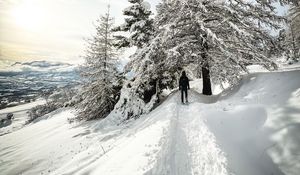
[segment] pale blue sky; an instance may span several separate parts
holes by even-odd
[[[124,18],[121,11],[129,5],[128,0],[0,0],[0,61],[7,60],[18,61],[41,60],[61,61],[75,63],[83,62],[79,55],[83,55],[84,47],[85,43],[84,38],[91,36],[94,31],[93,23],[100,15],[105,13],[107,9],[107,5],[111,4],[111,13],[115,18],[116,25],[122,23]],[[153,11],[160,0],[147,0],[151,3],[151,7]]]

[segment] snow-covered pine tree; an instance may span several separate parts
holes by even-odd
[[[281,30],[279,34],[278,41],[280,44],[282,52],[289,64],[290,63],[297,62],[299,58],[300,54],[300,8],[299,3],[291,1],[292,2],[287,2],[285,3],[289,3],[289,12],[287,16],[287,21],[285,29]]]
[[[120,85],[120,77],[118,74],[116,67],[116,60],[117,52],[113,45],[115,39],[112,37],[113,19],[110,15],[109,10],[106,14],[98,19],[96,25],[96,33],[93,37],[89,39],[87,43],[87,47],[85,55],[85,62],[81,69],[81,74],[84,79],[84,83],[82,93],[82,102],[78,106],[79,112],[78,117],[81,119],[92,120],[90,119],[102,118],[106,117],[113,109],[119,97]]]
[[[141,57],[142,60],[137,61],[135,67],[139,67],[141,72],[145,70],[152,72],[157,71],[156,69],[146,69],[141,67],[153,67],[144,63],[153,64],[156,58],[150,59],[152,55],[156,55],[156,50],[151,48],[161,47],[164,51],[163,58],[163,70],[175,70],[186,66],[190,64],[197,64],[202,71],[204,87],[202,94],[211,95],[210,75],[217,83],[226,82],[232,84],[236,83],[240,76],[244,72],[248,72],[246,66],[253,64],[258,64],[270,69],[276,68],[276,65],[267,55],[271,46],[275,45],[273,38],[268,30],[269,28],[277,29],[281,28],[279,24],[285,20],[276,14],[274,5],[273,7],[270,1],[264,1],[258,0],[249,2],[242,0],[165,0],[158,6],[158,14],[155,19],[156,26],[158,26],[158,31],[153,41],[160,41],[151,44],[141,52],[148,56]]]
[[[272,0],[275,2],[279,2],[282,4],[280,5],[289,4],[290,5],[291,4],[297,6],[299,6],[300,5],[300,1],[298,0]],[[267,2],[270,3],[272,3],[272,1]]]
[[[114,37],[119,41],[114,44],[117,48],[130,47],[134,46],[137,47],[136,53],[131,56],[136,58],[136,55],[139,55],[140,51],[144,46],[148,45],[152,37],[154,32],[153,19],[150,18],[151,14],[150,8],[150,4],[143,0],[128,0],[132,5],[123,10],[123,14],[128,17],[125,19],[125,23],[113,29],[114,32],[118,32],[125,35],[118,35]],[[148,76],[143,78],[144,82],[148,82],[143,84],[138,84],[136,79],[140,80],[141,74],[138,77],[136,73],[134,80],[128,80],[122,88],[121,93],[120,99],[116,105],[114,112],[115,116],[122,116],[121,120],[125,120],[131,118],[135,118],[145,113],[149,112],[157,101],[156,95],[157,93],[156,85],[157,83],[153,77]],[[125,70],[128,71],[133,70],[132,60],[126,65]],[[136,61],[138,59],[133,59]]]
[[[171,89],[175,88],[177,84],[177,80],[176,75],[179,75],[177,69],[169,70],[164,68],[168,66],[166,66],[164,61],[165,55],[164,48],[160,44],[161,42],[159,37],[157,37],[149,43],[142,49],[138,49],[136,53],[132,57],[133,60],[129,63],[129,69],[136,73],[134,77],[131,81],[126,82],[122,89],[120,99],[116,106],[114,111],[117,115],[115,116],[122,116],[121,120],[126,120],[132,118],[136,118],[143,114],[150,112],[153,108],[160,100],[160,95],[163,89]]]
[[[289,25],[287,32],[287,40],[289,40],[290,45],[291,56],[293,61],[298,61],[300,52],[300,4],[295,4],[290,8],[288,18],[288,27]]]
[[[115,32],[129,32],[129,37],[127,37],[123,35],[119,35],[115,36],[118,41],[116,45],[118,48],[136,46],[141,49],[146,42],[147,44],[152,35],[153,31],[153,21],[150,17],[151,13],[150,8],[150,4],[147,2],[143,0],[128,0],[132,5],[123,10],[123,14],[129,17],[125,18],[125,23],[115,28],[114,29]]]

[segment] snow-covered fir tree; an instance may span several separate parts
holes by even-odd
[[[281,4],[282,5],[286,4],[291,5],[299,6],[300,5],[300,1],[299,0],[275,0],[275,2],[278,2],[279,1]]]
[[[159,65],[164,65],[159,69],[166,70],[172,70],[168,73],[173,73],[191,64],[197,64],[202,73],[204,86],[203,93],[207,95],[211,95],[210,75],[217,83],[226,82],[232,84],[236,83],[243,72],[248,72],[246,66],[253,64],[257,64],[262,65],[269,69],[276,69],[276,64],[267,56],[271,48],[275,47],[274,39],[270,34],[269,28],[280,29],[280,24],[284,19],[276,14],[275,10],[270,1],[264,1],[258,0],[249,2],[242,0],[165,0],[158,6],[158,13],[155,19],[155,23],[158,28],[154,38],[147,47],[143,49],[133,62],[137,70],[138,74],[154,74],[158,70],[153,68]],[[162,50],[163,54],[158,55],[156,50]]]
[[[155,31],[153,24],[153,19],[150,18],[151,14],[150,8],[150,4],[143,0],[128,0],[132,5],[123,10],[123,14],[128,17],[125,18],[125,23],[113,29],[114,32],[118,32],[124,35],[119,35],[115,36],[118,42],[114,45],[119,48],[128,47],[136,46],[137,48],[136,53],[130,57],[136,57],[145,46],[149,44],[149,42],[152,38]],[[120,99],[116,105],[115,109],[113,113],[117,116],[121,115],[123,119],[135,118],[143,114],[148,112],[152,109],[154,104],[158,101],[157,96],[153,94],[158,94],[156,86],[157,82],[149,74],[141,79],[148,83],[141,84],[137,84],[138,80],[142,75],[137,76],[137,73],[133,80],[128,80],[124,85],[122,89]],[[125,66],[125,71],[134,71],[132,65],[131,66],[132,61]],[[136,61],[138,60],[134,59]]]
[[[297,62],[299,60],[300,52],[300,4],[295,2],[293,3],[291,2],[289,7],[289,12],[287,16],[287,21],[285,29],[281,30],[279,34],[278,41],[279,42],[284,56],[289,63]]]
[[[119,97],[119,93],[121,84],[120,78],[122,77],[118,75],[116,67],[117,59],[116,60],[117,52],[113,45],[115,41],[112,35],[113,21],[114,19],[110,16],[109,11],[105,15],[100,17],[97,21],[96,28],[96,34],[92,38],[88,40],[88,44],[85,55],[85,63],[81,69],[81,74],[84,79],[84,83],[82,93],[82,102],[78,105],[79,113],[79,118],[90,120],[90,119],[103,118],[107,116],[113,109]]]
[[[150,112],[153,108],[159,101],[159,95],[163,89],[172,89],[176,87],[176,73],[172,74],[172,71],[164,69],[165,67],[163,60],[161,59],[165,53],[163,52],[163,48],[158,45],[157,41],[152,40],[152,41],[147,48],[152,49],[157,54],[148,55],[141,51],[145,49],[138,49],[136,53],[132,56],[133,60],[129,63],[129,67],[135,74],[134,78],[126,82],[122,89],[121,94],[120,100],[116,105],[115,110],[116,116],[122,116],[122,120],[126,120],[132,118],[136,118],[143,114]],[[135,64],[139,61],[143,62],[139,64]]]
[[[143,0],[128,0],[132,5],[123,10],[123,14],[128,17],[126,18],[125,19],[125,23],[115,28],[114,29],[115,32],[129,32],[129,36],[119,35],[115,36],[118,40],[117,44],[116,44],[118,48],[136,46],[139,48],[143,47],[143,45],[149,41],[152,35],[153,31],[153,21],[150,17],[151,13],[150,8],[150,4],[147,2]]]
[[[288,27],[289,25],[287,32],[287,40],[290,41],[288,46],[290,46],[290,50],[289,48],[291,54],[292,60],[296,61],[299,59],[300,53],[300,4],[295,4],[290,8],[288,18]]]

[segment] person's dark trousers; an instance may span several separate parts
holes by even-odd
[[[185,95],[185,99],[187,103],[188,100],[188,92],[187,91],[189,90],[185,89],[181,89],[181,99],[183,104],[184,102],[184,93]]]

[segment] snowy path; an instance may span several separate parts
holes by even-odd
[[[172,98],[173,103],[175,104],[173,114],[168,131],[164,138],[164,143],[156,165],[149,173],[150,174],[190,175],[206,175],[215,174],[222,175],[228,174],[226,167],[226,158],[215,142],[215,138],[204,123],[199,112],[198,105],[206,101],[201,100],[196,92],[190,91],[189,99],[191,104],[183,106],[180,102],[180,94],[176,93]]]
[[[227,161],[223,153],[215,142],[216,138],[214,136],[209,130],[203,120],[199,107],[203,101],[196,100],[200,96],[193,91],[190,96],[192,103],[188,106],[180,106],[179,119],[181,120],[177,121],[183,126],[181,127],[186,136],[188,145],[190,151],[188,156],[192,157],[191,158],[192,168],[192,174],[206,175],[213,174],[223,175],[228,174],[227,169]]]

